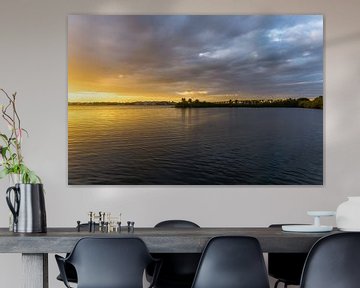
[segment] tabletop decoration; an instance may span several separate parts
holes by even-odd
[[[43,185],[39,176],[25,165],[22,153],[22,141],[25,135],[28,136],[28,132],[22,126],[21,120],[16,105],[16,93],[8,94],[4,89],[0,89],[5,98],[6,103],[1,105],[1,115],[5,123],[8,127],[8,133],[0,131],[0,168],[0,179],[4,178],[9,175],[11,185],[6,192],[6,200],[12,215],[12,220],[9,229],[15,232],[29,233],[36,232],[46,232],[46,217],[44,193]]]
[[[337,227],[341,230],[344,231],[360,231],[360,196],[351,196],[353,197],[348,197],[348,200],[342,203],[337,207],[336,218]]]
[[[9,134],[7,135],[1,132],[0,136],[2,143],[0,147],[1,155],[1,161],[0,163],[3,168],[0,172],[0,179],[8,175],[14,183],[41,183],[40,177],[36,175],[34,171],[30,170],[25,164],[21,149],[24,134],[28,136],[28,132],[22,127],[20,118],[16,108],[16,93],[9,95],[5,90],[1,89],[0,90],[5,96],[8,102],[4,105],[1,105],[1,115],[8,126]]]
[[[320,222],[320,217],[336,216],[336,212],[332,211],[309,211],[306,213],[310,216],[314,217],[314,221],[312,225],[308,224],[294,225],[282,225],[282,230],[288,232],[311,232],[315,233],[320,232],[329,232],[333,230],[333,227],[328,225],[321,225]]]

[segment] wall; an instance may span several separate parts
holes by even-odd
[[[123,213],[125,220],[131,219],[136,222],[136,226],[151,226],[165,218],[185,218],[196,221],[202,226],[265,226],[277,222],[308,222],[312,220],[305,214],[307,210],[332,210],[349,195],[360,195],[357,182],[360,174],[360,133],[359,129],[360,117],[359,77],[360,73],[360,23],[358,14],[360,2],[356,0],[295,0],[291,1],[285,0],[146,0],[133,1],[119,0],[32,0],[2,0],[0,4],[0,86],[8,91],[17,91],[23,124],[31,134],[24,144],[24,152],[27,162],[42,178],[46,188],[46,200],[49,226],[73,226],[78,219],[85,220],[88,210],[103,210]],[[314,186],[269,187],[261,186],[204,186],[200,187],[150,186],[68,187],[67,179],[67,15],[76,13],[111,14],[276,14],[286,13],[324,14],[325,22],[325,151],[325,185],[320,187]],[[1,254],[0,259],[0,277],[4,287],[20,287],[20,256]],[[8,210],[3,197],[0,206],[0,226],[8,225]],[[56,274],[55,261],[50,255],[50,287],[62,287],[54,278]],[[4,179],[0,184],[0,189],[5,192],[8,183]],[[333,219],[326,222],[335,224]]]

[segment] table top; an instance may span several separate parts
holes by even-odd
[[[126,228],[119,232],[104,233],[99,231],[95,232],[84,231],[78,232],[76,228],[48,228],[48,233],[29,233],[25,234],[9,232],[7,228],[0,228],[0,253],[61,253],[70,252],[79,239],[85,237],[139,237],[145,242],[150,252],[155,253],[201,253],[209,239],[216,236],[231,235],[251,236],[258,239],[262,248],[263,252],[292,252],[296,253],[303,252],[308,252],[314,243],[321,237],[340,232],[337,230],[327,233],[305,233],[283,232],[280,227],[268,228],[230,228],[135,228],[133,232],[128,232]]]

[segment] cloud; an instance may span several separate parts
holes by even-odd
[[[288,27],[271,29],[267,35],[272,42],[299,43],[311,45],[322,45],[323,39],[323,24],[322,20],[315,20],[305,23],[303,23]]]
[[[192,95],[187,93],[197,93],[197,95],[252,95],[256,97],[279,95],[289,95],[297,97],[323,95],[323,20],[321,15],[255,16],[113,16],[75,15],[69,17],[69,84],[77,83],[76,87],[101,87],[102,91],[120,93],[166,95],[173,97],[180,95]],[[306,83],[297,86],[290,83]]]
[[[178,94],[184,96],[190,96],[203,95],[207,95],[208,93],[208,91],[203,90],[191,91],[187,90],[189,91],[185,91],[175,92]]]

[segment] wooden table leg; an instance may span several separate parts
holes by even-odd
[[[48,254],[38,254],[22,253],[22,262],[23,284],[23,288],[48,288]]]

